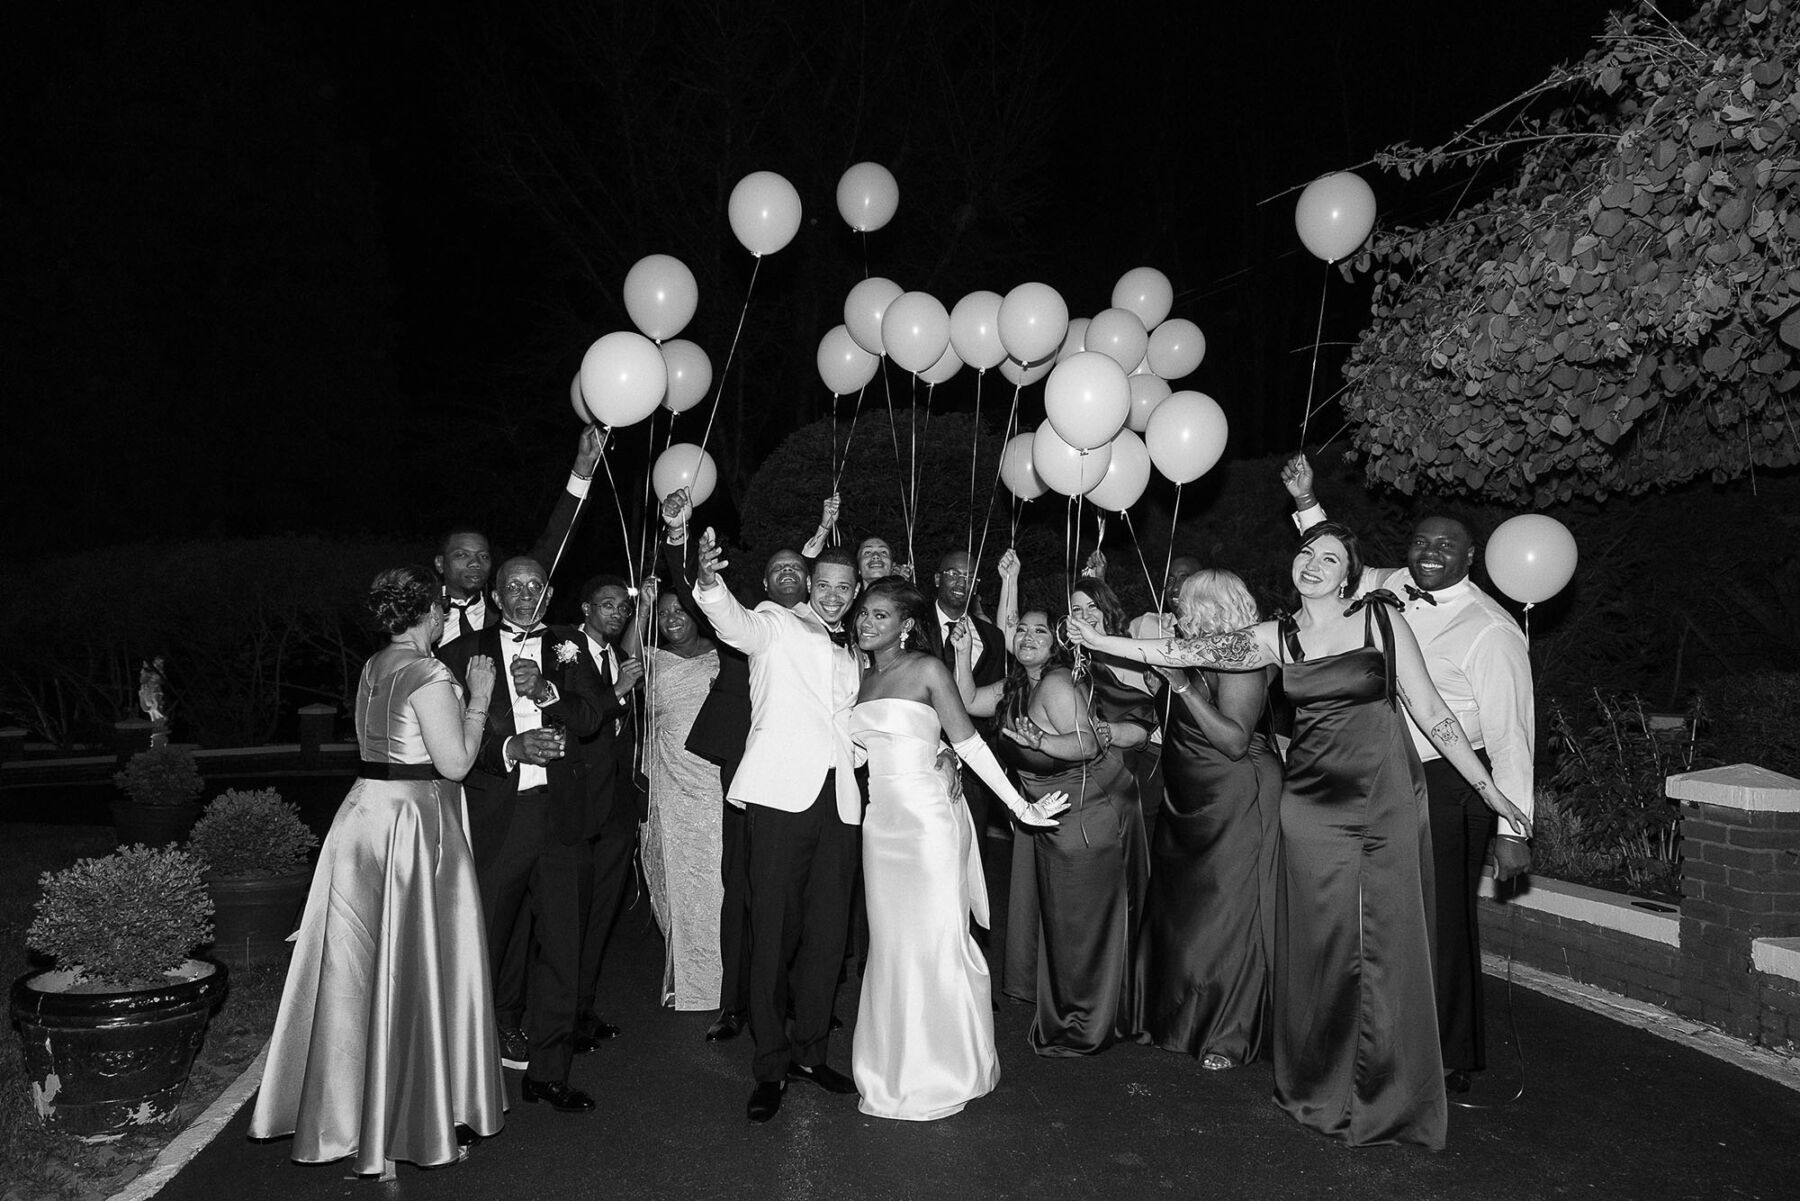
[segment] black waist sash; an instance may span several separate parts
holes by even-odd
[[[375,780],[438,780],[444,778],[431,763],[412,764],[360,761],[358,774],[360,778]]]

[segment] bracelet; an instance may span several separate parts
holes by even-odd
[[[464,719],[465,723],[472,719],[479,721],[486,721],[489,715],[485,710],[471,710],[465,713]]]
[[[1317,506],[1317,499],[1310,493],[1306,493],[1293,498],[1295,510],[1298,511]]]
[[[688,534],[687,527],[683,525],[678,527],[670,527],[665,534],[665,543],[670,546],[683,546],[687,540]]]
[[[1499,839],[1504,839],[1521,843],[1529,843],[1529,838],[1526,836],[1521,836],[1504,833],[1496,833],[1495,837]]]

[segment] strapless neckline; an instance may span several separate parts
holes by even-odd
[[[860,708],[864,706],[884,702],[894,702],[914,705],[935,712],[933,705],[910,698],[900,697],[874,697],[866,700],[856,702],[853,708]]]

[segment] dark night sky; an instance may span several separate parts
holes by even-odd
[[[478,31],[426,7],[326,2],[223,16],[210,4],[50,4],[11,16],[4,61],[13,165],[0,189],[8,275],[4,495],[16,554],[28,557],[144,538],[305,530],[425,535],[457,504],[471,448],[456,437],[455,407],[527,381],[550,410],[565,410],[564,380],[584,345],[542,349],[546,295],[567,292],[550,238],[520,210],[498,204],[470,154],[467,114],[480,95],[458,68]],[[1032,266],[1014,279],[951,279],[940,299],[1037,276],[1059,287],[1076,316],[1105,307],[1113,279],[1139,262],[1163,267],[1177,284],[1177,310],[1208,333],[1208,359],[1192,381],[1227,407],[1237,455],[1281,450],[1297,422],[1322,271],[1293,236],[1292,196],[1256,203],[1402,139],[1433,140],[1587,50],[1607,7],[1584,0],[1523,0],[1501,8],[1388,0],[1383,3],[1213,6],[1087,5],[1046,30],[1055,49],[1044,67],[1049,149],[1031,169],[1047,200],[1011,237],[1014,260]],[[1448,203],[1442,180],[1409,185],[1370,172],[1386,221],[1428,217]],[[533,448],[518,486],[542,492],[566,466],[575,426]],[[930,191],[938,146],[910,148],[893,237],[929,237],[905,226],[909,199]],[[1353,339],[1366,312],[1360,292],[1335,280],[1325,339]],[[806,195],[810,238],[841,229],[830,194]],[[597,304],[589,338],[625,325],[615,300]],[[870,10],[881,50],[880,21],[914,19],[919,8]],[[702,297],[702,306],[735,310],[739,297]],[[819,330],[791,351],[810,363]],[[1331,388],[1337,361],[1327,355],[1320,386]],[[514,47],[529,73],[531,38]],[[868,243],[880,274],[880,233]]]

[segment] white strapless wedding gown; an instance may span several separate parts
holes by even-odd
[[[995,1088],[1000,1075],[994,1040],[989,969],[967,926],[971,912],[984,927],[988,922],[985,881],[967,805],[952,795],[935,766],[941,727],[932,706],[903,698],[879,698],[858,704],[851,715],[852,735],[868,752],[869,804],[862,828],[862,850],[870,939],[853,1042],[852,1067],[863,1113],[886,1118],[924,1121],[950,1116]]]

